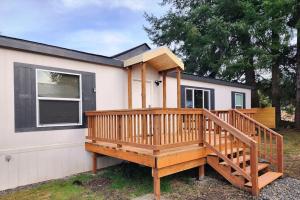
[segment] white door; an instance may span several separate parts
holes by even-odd
[[[141,89],[141,80],[133,80],[132,95],[133,108],[142,108],[142,104]],[[151,107],[152,105],[152,85],[151,81],[147,81],[146,84],[146,104],[147,108]]]

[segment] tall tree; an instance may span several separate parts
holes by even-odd
[[[146,18],[150,23],[151,27],[145,28],[150,38],[155,44],[162,45],[167,45],[173,49],[176,53],[181,54],[187,67],[187,71],[202,76],[217,77],[233,81],[244,82],[253,87],[252,96],[252,107],[258,107],[258,97],[256,83],[256,71],[257,66],[261,66],[257,54],[261,54],[262,52],[253,39],[252,33],[258,17],[259,7],[255,4],[247,2],[249,1],[227,0],[212,1],[210,0],[197,1],[191,0],[182,1],[174,0],[164,0],[163,4],[170,4],[172,7],[167,14],[160,18],[146,14]]]
[[[293,3],[292,15],[288,25],[297,30],[297,39],[296,52],[297,50],[296,57],[296,99],[295,122],[295,127],[300,130],[300,2],[299,0],[295,0]]]
[[[208,76],[246,83],[254,87],[252,95],[252,107],[258,107],[258,99],[257,86],[262,85],[257,83],[259,74],[257,74],[258,70],[268,71],[272,73],[272,103],[276,108],[276,119],[278,125],[280,120],[280,99],[281,77],[282,69],[285,64],[289,39],[289,35],[286,24],[290,11],[289,3],[295,0],[184,0],[163,0],[163,5],[167,4],[171,6],[170,10],[166,14],[161,17],[156,17],[152,15],[146,14],[146,18],[151,26],[145,28],[150,38],[155,44],[162,45],[167,45],[177,53],[182,56],[187,67],[187,71],[200,76]]]
[[[272,106],[275,107],[275,111],[276,115],[275,116],[277,128],[280,124],[281,120],[281,97],[280,92],[281,94],[280,88],[281,74],[282,74],[281,70],[281,66],[286,65],[285,60],[286,61],[285,57],[287,57],[288,53],[287,49],[289,44],[290,36],[287,25],[288,18],[290,13],[290,0],[263,0],[263,10],[265,11],[264,16],[266,24],[266,33],[270,33],[270,38],[266,37],[268,42],[266,43],[269,47],[270,51],[272,80]]]

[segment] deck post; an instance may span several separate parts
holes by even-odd
[[[154,189],[154,199],[156,200],[160,200],[160,177],[158,175],[158,170],[157,168],[153,168],[153,181],[154,185],[153,183]]]
[[[277,146],[277,170],[278,172],[283,173],[284,164],[283,163],[283,139],[282,137],[278,137]]]
[[[142,104],[142,108],[146,108],[146,63],[143,62],[141,65],[142,65],[141,70],[141,90]]]
[[[199,166],[198,171],[198,180],[203,180],[203,179],[205,175],[205,169],[204,165],[200,165],[202,166]]]
[[[117,127],[118,133],[117,131],[118,135],[118,141],[119,142],[121,141],[122,137],[122,117],[123,116],[119,115],[117,117],[117,123],[118,123]],[[116,147],[120,148],[123,146],[119,143],[116,145],[118,146]]]
[[[252,142],[250,152],[250,157],[251,177],[252,189],[251,187],[252,194],[253,196],[257,196],[259,195],[258,180],[258,159],[257,144]]]
[[[155,146],[160,145],[160,141],[161,127],[161,118],[160,118],[161,116],[157,114],[155,114],[153,118],[154,123],[153,126],[154,124],[153,140],[153,145]],[[159,154],[159,149],[154,149],[153,152],[154,156],[155,155]]]
[[[132,109],[132,66],[131,66],[129,67],[128,68],[128,109]]]
[[[93,159],[92,157],[93,161],[93,173],[96,174],[97,172],[97,153],[93,153]]]
[[[181,71],[179,67],[176,68],[177,74],[177,108],[181,108]]]
[[[166,97],[167,99],[166,95],[166,91],[167,93],[166,88],[166,77],[167,73],[165,70],[163,73],[163,106],[164,110],[167,106],[166,107],[167,102],[166,102],[167,100]]]

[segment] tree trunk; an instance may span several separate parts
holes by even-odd
[[[251,107],[254,108],[259,107],[259,100],[257,86],[255,76],[255,72],[254,68],[250,68],[252,69],[247,69],[245,74],[246,80],[246,84],[252,87],[251,94]]]
[[[297,76],[296,74],[296,103],[295,120],[295,125],[296,129],[300,130],[300,28],[298,28],[297,31],[297,51],[296,66],[297,64],[296,72]]]
[[[278,53],[278,51],[275,46],[279,46],[279,36],[276,32],[274,33],[273,31],[272,35],[272,39],[273,47],[271,51],[272,51],[273,58],[272,65],[272,106],[275,107],[275,117],[276,127],[277,129],[280,125],[281,119],[281,115],[280,90],[280,74],[281,72],[279,66],[279,60],[278,56],[274,56]]]

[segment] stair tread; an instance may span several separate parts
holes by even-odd
[[[243,155],[239,156],[239,163],[242,163],[243,161]],[[250,159],[250,155],[245,155],[245,161],[249,161]],[[238,157],[234,158],[231,160],[233,163],[237,163],[237,158]],[[219,164],[224,165],[228,165],[226,161],[222,162]]]
[[[267,163],[258,163],[258,171],[260,171],[268,167],[270,165]],[[251,170],[251,166],[247,166],[246,169],[245,173],[246,172],[248,174],[250,174]],[[241,173],[237,171],[236,171],[231,174],[233,175],[241,175]]]
[[[232,153],[237,153],[238,151],[236,147],[234,148],[233,149]],[[230,155],[231,154],[231,150],[229,148],[227,151],[227,155]],[[223,151],[219,151],[224,155],[225,155],[225,150],[221,150]],[[218,154],[212,153],[208,154],[210,155],[215,156]],[[241,148],[239,148],[239,151],[241,152],[244,150]]]
[[[258,188],[260,189],[277,179],[283,175],[283,173],[275,172],[268,172],[258,177]],[[245,186],[250,187],[252,187],[252,183],[251,182],[247,182],[245,185]]]

